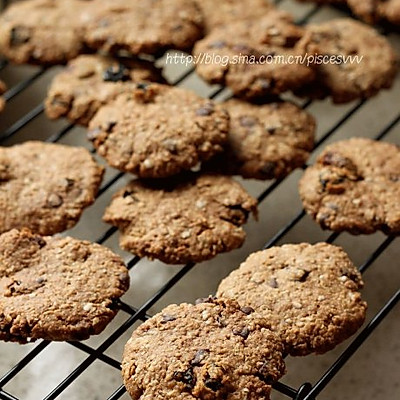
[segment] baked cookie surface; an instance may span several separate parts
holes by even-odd
[[[210,299],[195,305],[185,304],[169,306],[139,327],[125,346],[122,367],[124,383],[133,400],[147,398],[156,400],[233,399],[270,400],[271,383],[278,380],[286,371],[282,357],[282,346],[279,340],[266,326],[266,321],[256,316],[250,308],[241,308],[234,300]]]
[[[250,99],[279,94],[286,91],[296,89],[309,82],[314,78],[314,72],[312,68],[300,63],[294,63],[280,62],[276,57],[281,57],[286,60],[290,57],[303,56],[305,52],[305,46],[307,42],[304,29],[293,24],[290,14],[280,11],[272,10],[259,18],[235,22],[215,29],[203,39],[197,43],[194,49],[194,54],[197,58],[196,70],[200,76],[208,82],[223,84],[230,88],[236,96]]]
[[[27,142],[11,147],[0,147],[0,232],[4,232],[14,228],[28,228],[37,233],[44,235],[49,235],[69,229],[77,223],[84,209],[93,203],[102,179],[104,169],[95,162],[91,155],[86,149],[39,142]]]
[[[337,19],[316,25],[309,25],[307,28],[311,34],[311,38],[307,46],[310,54],[316,53],[327,56],[360,57],[352,62],[336,62],[323,64],[316,66],[316,80],[308,86],[299,89],[298,94],[310,97],[323,98],[330,95],[334,103],[343,103],[362,98],[368,98],[377,94],[381,89],[390,88],[395,78],[397,70],[397,63],[395,51],[387,39],[370,26],[351,19]]]
[[[230,116],[230,127],[228,137],[228,144],[225,148],[224,152],[216,156],[208,163],[207,168],[231,174],[238,174],[245,178],[264,179],[283,178],[295,169],[303,166],[308,158],[313,147],[316,124],[313,117],[294,104],[287,102],[276,102],[259,105],[249,103],[236,99],[232,99],[221,104]]]
[[[85,42],[91,47],[112,53],[121,50],[125,50],[134,55],[142,53],[159,55],[169,49],[184,50],[189,50],[193,45],[203,34],[203,17],[195,2],[191,0],[145,0],[137,1],[115,0],[98,0],[96,8],[93,12],[92,17],[86,28]]]
[[[400,25],[400,0],[347,0],[348,5],[355,14],[367,22],[372,23],[387,21],[395,25]]]
[[[111,166],[126,172],[130,172],[145,178],[159,178],[174,175],[182,171],[189,170],[217,153],[222,151],[227,139],[229,124],[229,117],[223,109],[210,100],[201,98],[191,91],[159,84],[138,84],[136,88],[128,93],[121,94],[112,102],[100,108],[98,112],[89,124],[89,132],[88,136],[99,154],[104,157]]]
[[[122,248],[142,257],[156,258],[169,264],[181,264],[189,262],[200,262],[211,258],[222,252],[230,251],[241,246],[245,239],[245,233],[241,227],[247,220],[249,212],[256,213],[257,201],[252,197],[237,183],[229,177],[210,175],[191,175],[187,177],[177,177],[168,181],[133,181],[114,195],[111,204],[106,210],[103,220],[120,228],[120,244]]]
[[[89,0],[29,0],[10,5],[0,17],[0,53],[16,63],[51,64],[63,63],[75,57],[86,50],[83,37],[84,26],[90,17],[94,1]]]
[[[160,71],[154,67],[152,63],[144,61],[136,61],[121,58],[117,59],[98,55],[82,55],[68,63],[67,68],[55,77],[50,87],[45,104],[47,116],[52,119],[66,117],[72,121],[86,126],[101,106],[116,98],[120,94],[136,87],[135,82],[153,81],[158,82],[162,81]]]
[[[389,234],[400,234],[400,148],[393,144],[362,138],[354,138],[334,143],[326,147],[319,157],[315,165],[308,168],[301,180],[299,187],[300,195],[307,213],[320,224],[322,228],[337,231],[347,231],[354,234],[369,234],[379,230]]]
[[[55,340],[83,340],[94,334],[99,334],[117,313],[117,307],[114,302],[125,293],[129,286],[129,278],[128,271],[121,258],[106,248],[96,244],[67,237],[44,237],[33,234],[28,230],[19,231],[14,229],[0,236],[0,340],[24,343],[38,339]]]
[[[310,353],[323,353],[331,349],[357,331],[364,321],[366,312],[366,303],[361,300],[359,290],[363,285],[361,275],[341,248],[323,242],[313,245],[303,243],[296,245],[285,245],[254,253],[237,269],[221,282],[216,296],[228,296],[236,300],[242,305],[250,306],[270,323],[271,328],[284,342],[286,351],[290,354],[296,356],[306,355]]]

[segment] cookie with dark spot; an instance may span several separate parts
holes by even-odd
[[[331,56],[338,57],[335,62],[322,63],[316,67],[317,76],[315,82],[300,89],[297,94],[301,96],[320,98],[331,96],[334,103],[343,103],[362,98],[368,98],[374,96],[382,89],[387,89],[391,87],[395,78],[397,70],[397,63],[395,51],[386,38],[370,27],[360,22],[350,19],[338,19],[315,25],[311,25],[307,27],[311,35],[311,39],[307,47],[309,53],[327,57]]]
[[[296,89],[309,82],[314,78],[314,72],[312,68],[302,63],[301,56],[305,56],[307,40],[304,29],[293,24],[291,17],[285,12],[272,10],[263,16],[254,19],[239,21],[216,28],[195,46],[194,54],[197,58],[196,70],[200,76],[210,83],[224,84],[232,90],[236,96],[249,99],[279,94],[286,91]],[[298,61],[290,63],[285,62],[290,59]]]
[[[214,0],[195,0],[204,16],[205,33],[209,33],[216,27],[234,22],[238,20],[252,19],[257,18],[275,8],[268,0],[249,0],[245,1],[239,0],[218,0],[217,2]]]
[[[192,168],[223,150],[223,146],[226,142],[229,125],[229,118],[226,112],[218,105],[207,99],[202,98],[190,91],[154,83],[154,84],[138,84],[136,88],[119,96],[115,100],[100,108],[98,112],[89,124],[89,132],[88,136],[99,154],[104,157],[111,166],[126,172],[134,173],[141,177],[150,178],[167,177]]]
[[[0,112],[3,111],[3,110],[5,106],[5,101],[1,96],[1,95],[5,93],[6,89],[6,86],[3,81],[0,80],[0,108]]]
[[[333,348],[356,332],[364,322],[367,305],[361,298],[359,291],[363,285],[361,276],[344,251],[339,247],[324,243],[313,245],[303,243],[272,248],[252,254],[241,266],[221,282],[217,292],[217,296],[228,296],[235,299],[240,303],[251,307],[269,322],[272,330],[283,340],[286,352],[295,356],[302,356],[312,353],[324,353]]]
[[[103,220],[120,228],[120,243],[122,248],[142,257],[156,258],[170,264],[181,264],[189,262],[200,262],[211,258],[222,252],[226,252],[240,247],[245,239],[245,233],[241,226],[246,223],[249,213],[256,214],[257,202],[237,183],[229,177],[193,174],[162,181],[133,181],[114,195],[111,205],[106,210]]]
[[[275,382],[285,373],[281,341],[267,327],[266,321],[253,312],[245,312],[235,301],[209,298],[195,305],[188,304],[170,305],[138,328],[125,346],[122,364],[122,372],[125,385],[133,400],[146,399],[160,400],[229,399],[270,400],[271,384]]]
[[[33,234],[27,229],[13,230],[0,235],[0,340],[24,343],[40,339],[59,341],[70,340],[85,340],[91,335],[99,334],[114,317],[117,312],[116,300],[124,294],[130,285],[128,271],[120,257],[100,245],[67,237],[44,237]]]
[[[93,12],[91,20],[86,27],[85,41],[90,47],[113,53],[123,50],[135,55],[142,53],[159,55],[169,49],[184,50],[190,50],[193,45],[203,34],[203,17],[196,3],[192,0],[143,0],[137,1],[115,0],[96,0],[97,7]]]
[[[67,68],[55,77],[50,87],[45,104],[47,116],[52,119],[66,117],[73,122],[87,125],[100,107],[112,100],[122,93],[136,87],[136,83],[150,81],[161,82],[162,78],[159,70],[154,67],[152,63],[145,61],[126,59],[120,58],[116,59],[99,55],[82,55],[68,63]]]
[[[93,203],[102,179],[104,168],[98,165],[86,149],[39,142],[27,142],[11,147],[0,147],[0,232],[4,232],[14,228],[28,228],[37,233],[44,235],[51,235],[73,227],[78,221],[84,209]]]
[[[390,22],[391,24],[398,25],[400,24],[400,0],[347,0],[349,6],[354,13],[359,17],[365,21],[369,23],[374,23],[386,21]]]
[[[347,231],[353,234],[370,234],[380,230],[388,234],[400,235],[400,148],[393,144],[362,138],[354,138],[329,145],[322,153],[315,164],[307,169],[300,182],[300,195],[307,213],[320,224],[323,229],[329,229],[335,231]]]
[[[83,40],[83,31],[86,23],[90,18],[94,1],[82,0],[30,0],[10,5],[0,17],[0,53],[16,63],[52,64],[63,63],[75,57],[86,50]]]
[[[308,158],[314,144],[314,137],[316,124],[313,117],[294,104],[287,102],[276,102],[258,105],[234,99],[223,103],[223,107],[227,110],[230,116],[230,127],[227,145],[224,152],[216,156],[208,163],[207,168],[231,174],[241,175],[245,178],[264,179],[283,178],[295,169],[303,166]]]

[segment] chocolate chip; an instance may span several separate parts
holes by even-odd
[[[301,282],[305,282],[310,274],[310,271],[303,270],[303,274],[300,276],[299,277],[298,281]]]
[[[209,297],[201,298],[197,299],[195,302],[196,305],[204,303],[213,303],[216,298],[217,297],[210,296]]]
[[[188,388],[193,388],[195,385],[196,381],[195,377],[193,373],[193,369],[191,367],[184,371],[185,372],[179,371],[175,371],[173,374],[173,379],[179,382],[181,382],[185,384]]]
[[[36,236],[32,239],[40,246],[38,247],[42,248],[47,244],[45,240],[41,237],[40,236]]]
[[[111,133],[113,129],[117,124],[117,122],[115,121],[109,121],[107,124],[106,128],[105,126],[105,130],[107,133]]]
[[[142,82],[140,83],[139,83],[136,85],[137,89],[143,90],[147,90],[147,89],[149,85],[150,84]]]
[[[240,309],[244,314],[249,315],[255,311],[252,307],[246,306],[242,307]]]
[[[177,318],[174,316],[165,314],[161,316],[163,317],[161,318],[163,318],[161,322],[162,324],[166,324],[164,323],[175,321]]]
[[[270,126],[272,127],[267,127],[266,130],[270,135],[276,134],[275,133],[277,129],[276,127]]]
[[[233,332],[233,334],[237,336],[241,336],[242,338],[246,340],[248,337],[250,333],[250,330],[246,327],[242,328],[234,328],[232,332]]]
[[[274,176],[274,172],[276,167],[276,163],[274,162],[267,162],[261,167],[260,172],[267,178],[271,178]]]
[[[257,122],[257,119],[251,116],[242,116],[239,118],[239,122],[241,126],[246,127],[250,127],[254,126]]]
[[[199,116],[208,116],[214,113],[214,109],[213,105],[209,104],[206,105],[196,110],[196,115]]]
[[[338,167],[347,169],[351,171],[356,171],[356,167],[352,161],[348,158],[344,156],[337,152],[333,152],[329,151],[324,154],[321,161],[323,165],[330,165]]]
[[[123,65],[119,64],[117,68],[114,66],[109,67],[104,73],[103,76],[103,80],[107,82],[120,82],[118,81],[124,82],[130,80],[129,70]]]
[[[204,382],[205,386],[215,392],[216,392],[223,386],[221,382],[216,379],[210,378],[206,378]]]
[[[53,208],[56,208],[62,205],[63,203],[63,199],[57,194],[52,194],[48,197],[47,201],[47,205]]]
[[[268,285],[272,288],[278,288],[279,286],[277,280],[275,278],[271,278],[268,283]]]
[[[47,280],[45,278],[41,277],[40,277],[36,279],[36,282],[39,284],[41,284],[45,282]]]
[[[30,39],[31,35],[31,31],[29,28],[22,26],[17,26],[13,28],[12,29],[10,35],[10,44],[11,46],[15,46],[27,43]]]
[[[191,362],[191,365],[195,366],[199,366],[203,362],[205,358],[207,358],[209,354],[209,350],[205,349],[199,349],[196,354],[194,358]]]

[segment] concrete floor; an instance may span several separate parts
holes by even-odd
[[[191,302],[214,292],[220,280],[239,265],[251,252],[256,251],[300,211],[301,207],[297,192],[297,184],[302,172],[297,171],[284,181],[260,206],[260,217],[258,222],[253,220],[247,225],[248,239],[241,249],[220,256],[211,261],[196,266],[148,311],[151,315],[170,303]],[[318,400],[400,400],[400,307],[396,307],[385,320],[319,396]],[[87,357],[85,353],[66,343],[52,343],[11,381],[3,389],[21,400],[37,400],[45,397]],[[394,87],[369,101],[344,123],[326,143],[353,136],[374,137],[399,114],[400,79],[398,78]],[[369,305],[368,322],[400,287],[400,271],[399,267],[400,251],[399,241],[395,240],[388,248],[370,267],[364,275],[365,287],[363,294]],[[97,360],[57,398],[71,400],[106,400],[121,383],[120,372]],[[143,260],[131,270],[132,287],[123,300],[134,307],[139,307],[181,268]],[[349,344],[351,339],[326,355],[287,359],[288,373],[281,382],[297,387],[305,382],[315,383]],[[12,100],[6,112],[0,116],[0,133],[6,129],[21,116],[41,102],[46,92],[46,88],[57,68],[43,76],[32,85],[32,89]],[[101,220],[100,216],[109,202],[113,192],[123,185],[126,179],[122,179],[99,198],[95,205],[86,211],[79,224],[67,234],[95,241],[108,227]],[[335,242],[343,246],[357,265],[362,265],[385,238],[381,234],[355,237],[344,234]],[[313,103],[308,110],[318,119],[318,137],[322,136],[338,122],[356,103],[335,107],[328,101]],[[66,121],[48,122],[42,113],[8,141],[7,145],[33,138],[44,139],[66,125]],[[321,230],[306,216],[279,243],[313,242],[325,240],[329,234]],[[21,345],[0,343],[0,376],[5,373],[38,344]],[[10,86],[35,72],[36,68],[23,66],[19,67],[7,67],[0,75]],[[97,347],[129,317],[122,311],[102,334],[84,342],[91,347]],[[83,129],[75,128],[62,139],[62,143],[89,147]],[[216,90],[204,84],[193,74],[183,82],[182,86],[193,89],[205,96]],[[106,351],[108,355],[120,361],[123,347],[135,327],[132,327]],[[308,12],[313,6],[284,1],[280,5],[300,17]],[[260,194],[270,183],[247,181],[243,185],[254,195]],[[341,14],[328,8],[322,8],[312,19],[316,21],[328,19]],[[118,249],[117,235],[113,235],[105,244],[129,260],[131,256]],[[400,123],[384,139],[400,145]],[[164,73],[172,81],[181,71],[176,67],[168,67]],[[400,48],[399,36],[391,34],[390,39],[396,47]],[[274,391],[272,399],[277,400],[288,398]],[[105,181],[115,175],[116,171],[108,169]],[[125,394],[120,398],[129,399],[129,395]],[[320,152],[319,147],[313,157]]]

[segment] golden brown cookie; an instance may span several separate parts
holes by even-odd
[[[347,231],[354,234],[369,234],[379,230],[389,234],[400,235],[400,149],[396,145],[363,138],[354,138],[334,143],[326,147],[317,160],[316,164],[308,168],[300,182],[300,195],[307,213],[320,224],[323,229],[329,229],[335,231]]]
[[[103,220],[118,227],[121,233],[120,242],[122,248],[142,257],[156,258],[170,264],[181,264],[189,262],[199,262],[212,258],[220,253],[239,248],[245,240],[245,233],[241,226],[246,223],[249,213],[256,213],[257,203],[240,185],[230,178],[216,175],[192,175],[161,181],[133,181],[114,195],[111,205],[107,208]]]
[[[39,142],[27,142],[11,147],[0,147],[0,232],[4,232],[14,228],[21,228],[26,227],[42,235],[49,235],[63,231],[72,227],[77,223],[84,209],[93,203],[102,179],[104,168],[96,163],[89,152],[83,148],[76,148],[62,145]]]
[[[66,117],[73,122],[81,124],[86,126],[101,106],[109,102],[125,91],[129,91],[136,87],[136,83],[150,81],[161,82],[162,78],[159,70],[154,67],[150,62],[128,59],[107,57],[99,55],[82,55],[70,61],[65,69],[55,77],[50,87],[45,104],[47,116],[52,119]]]
[[[310,353],[323,353],[330,350],[356,332],[364,322],[367,304],[361,300],[359,291],[363,285],[361,276],[344,251],[339,247],[324,243],[313,245],[303,243],[272,248],[252,254],[241,266],[221,282],[217,292],[217,296],[228,296],[235,299],[242,305],[250,306],[267,320],[272,330],[283,340],[286,352],[295,356],[306,355]]]
[[[118,310],[115,301],[125,293],[129,286],[129,278],[128,271],[120,257],[100,245],[67,237],[44,237],[34,234],[25,229],[20,231],[12,230],[0,236],[0,340],[24,343],[38,339],[57,340],[85,340],[91,335],[99,334],[113,318]]]
[[[350,8],[356,15],[364,20],[369,23],[376,23],[378,22],[387,21],[395,25],[400,25],[400,0],[346,0]]]
[[[195,305],[186,304],[170,305],[138,328],[125,346],[122,367],[124,383],[133,400],[145,399],[160,400],[229,399],[270,400],[271,385],[285,373],[281,342],[266,326],[266,321],[256,315],[249,308],[241,308],[235,301],[209,298]]]
[[[191,91],[159,84],[152,83],[148,84],[138,84],[136,88],[119,96],[115,100],[100,108],[98,112],[89,124],[89,136],[98,153],[106,159],[110,166],[146,178],[158,178],[170,176],[197,166],[201,162],[207,160],[217,153],[222,151],[227,139],[229,124],[229,117],[225,111],[211,100],[202,98]]]

